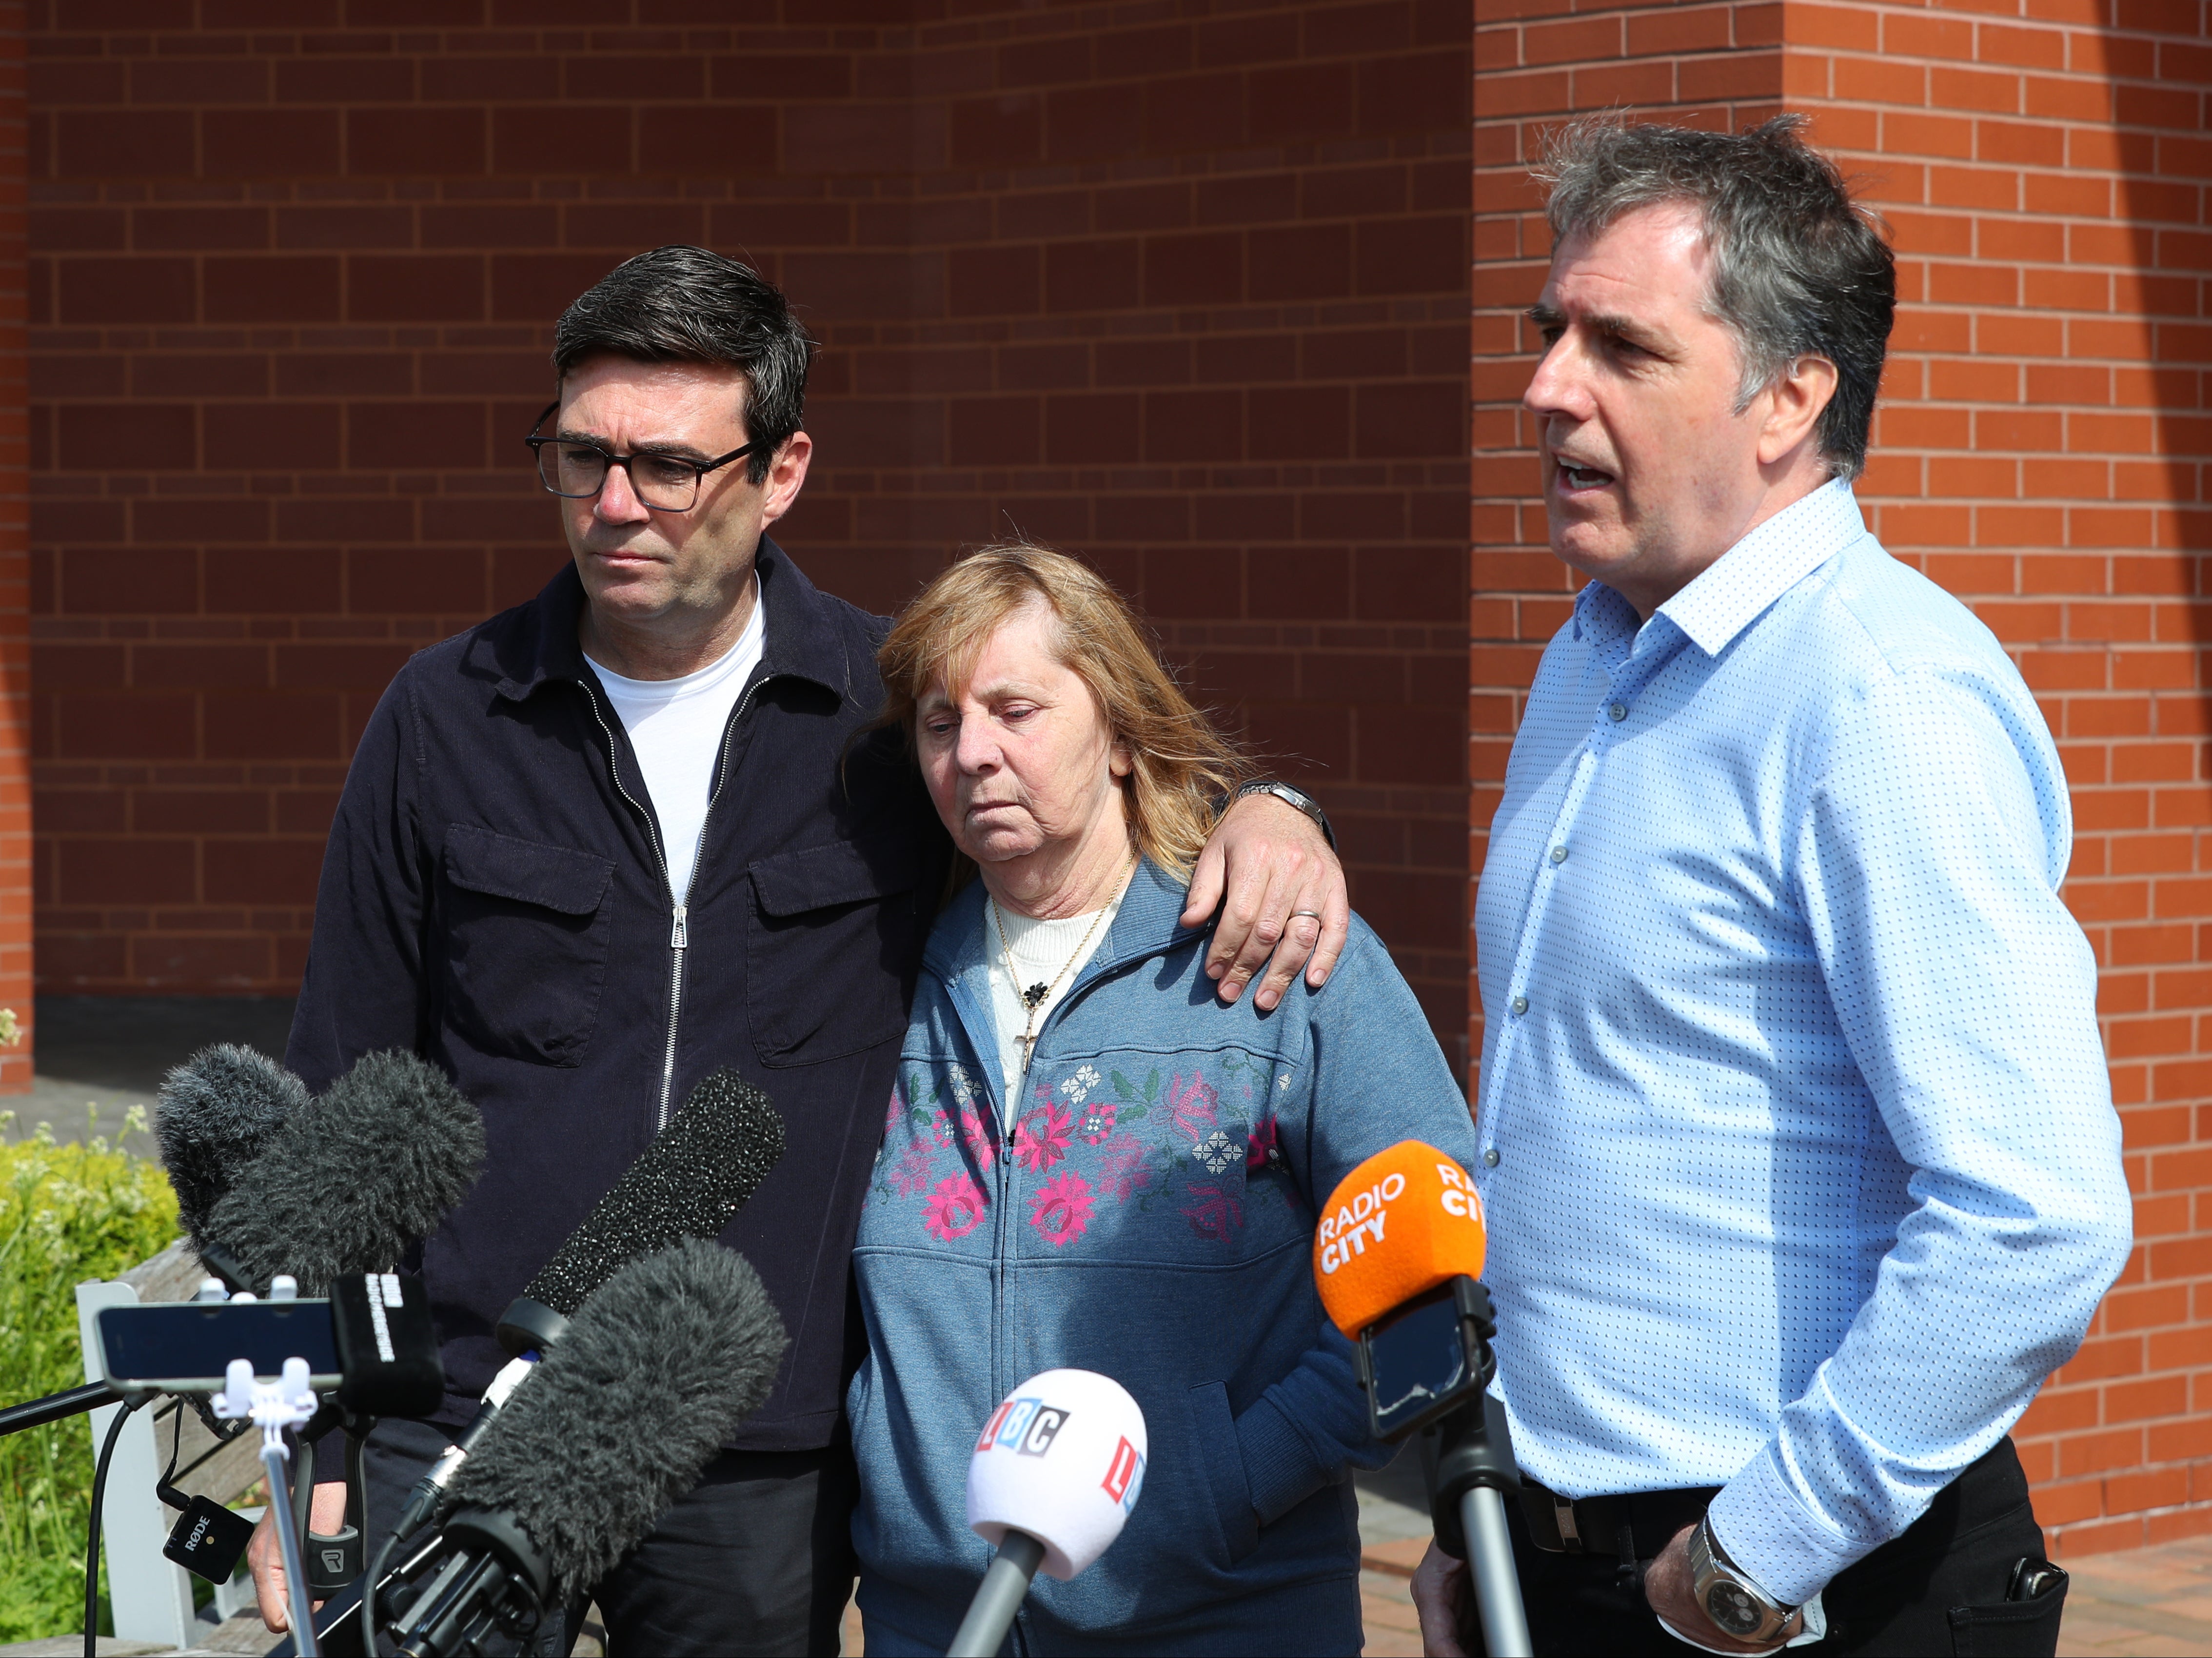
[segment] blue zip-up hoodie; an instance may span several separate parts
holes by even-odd
[[[1351,1349],[1324,1318],[1310,1272],[1315,1212],[1346,1174],[1376,1151],[1414,1137],[1469,1163],[1475,1144],[1465,1102],[1410,990],[1372,931],[1354,917],[1348,946],[1324,992],[1296,985],[1273,1013],[1218,1003],[1203,967],[1206,932],[1178,925],[1186,887],[1146,861],[1097,952],[1044,1024],[1009,1136],[990,1005],[981,883],[960,894],[933,930],[854,1260],[871,1350],[847,1397],[862,1489],[854,1524],[869,1652],[944,1651],[991,1556],[965,1522],[965,1470],[978,1433],[997,1400],[1027,1376],[1055,1365],[1095,1370],[1121,1382],[1145,1412],[1151,1451],[1141,1495],[1120,1539],[1072,1583],[1037,1577],[1012,1637],[1018,1652],[1355,1653],[1361,1648],[1355,1498],[1346,1475],[1390,1454],[1369,1436]]]

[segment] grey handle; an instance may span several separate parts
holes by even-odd
[[[1044,1544],[1026,1533],[1009,1529],[949,1649],[948,1658],[995,1658],[1044,1554]]]
[[[1462,1497],[1461,1518],[1468,1552],[1468,1561],[1486,1649],[1492,1658],[1532,1658],[1532,1650],[1501,1494],[1493,1487],[1478,1485]]]
[[[289,1620],[294,1635],[295,1650],[303,1658],[318,1658],[320,1650],[313,1618],[311,1592],[302,1559],[300,1529],[295,1521],[283,1448],[266,1444],[260,1457],[266,1476],[269,1495],[268,1510],[278,1535],[281,1557],[286,1572]]]

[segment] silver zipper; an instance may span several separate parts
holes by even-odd
[[[621,781],[617,758],[617,750],[611,727],[588,680],[575,681],[584,689],[606,739],[611,777],[617,791],[644,821],[672,906],[670,1007],[664,1054],[664,1068],[656,1114],[656,1133],[665,1128],[670,1116],[684,980],[684,953],[688,948],[688,896],[697,869],[696,854],[692,876],[681,899],[674,894],[665,852],[660,844],[653,816],[629,793]],[[736,724],[748,708],[754,687],[748,687],[726,724],[716,783],[702,820],[701,843],[703,847],[705,829],[726,779],[729,742]]]

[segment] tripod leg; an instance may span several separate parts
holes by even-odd
[[[1531,1658],[1532,1650],[1501,1495],[1492,1486],[1479,1485],[1468,1490],[1461,1499],[1461,1514],[1470,1573],[1489,1658]]]

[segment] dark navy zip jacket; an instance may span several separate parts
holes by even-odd
[[[355,756],[329,841],[288,1064],[319,1090],[368,1051],[405,1048],[440,1063],[483,1114],[490,1151],[483,1178],[420,1250],[441,1339],[449,1394],[438,1421],[463,1422],[504,1357],[490,1333],[497,1317],[704,1076],[728,1066],[770,1096],[787,1127],[785,1157],[722,1239],[755,1264],[793,1337],[773,1395],[731,1442],[755,1451],[811,1449],[830,1442],[860,1336],[848,1320],[849,1258],[924,945],[951,847],[897,732],[855,737],[883,701],[873,653],[890,624],[821,592],[764,537],[757,558],[767,611],[763,653],[726,726],[690,893],[672,895],[653,808],[628,738],[578,646],[581,580],[568,567],[534,599],[411,658],[381,698]]]

